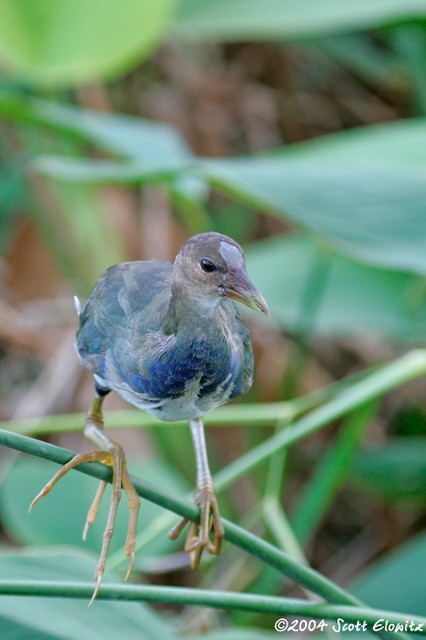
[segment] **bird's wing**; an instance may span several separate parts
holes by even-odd
[[[119,264],[108,269],[99,279],[92,293],[80,313],[80,327],[77,334],[76,348],[83,365],[101,377],[108,353],[124,340],[127,344],[126,349],[128,353],[138,344],[131,341],[133,327],[138,326],[139,338],[160,328],[170,294],[170,283],[172,268],[170,263],[158,261],[138,261]]]

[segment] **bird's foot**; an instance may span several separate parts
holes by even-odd
[[[92,604],[98,594],[105,568],[106,558],[114,528],[118,506],[121,495],[121,486],[128,497],[130,515],[125,547],[126,556],[130,558],[126,581],[130,575],[134,566],[137,522],[140,504],[140,499],[129,477],[124,451],[117,443],[109,441],[108,450],[104,451],[97,451],[85,454],[78,454],[67,463],[61,467],[30,504],[29,511],[31,511],[35,504],[49,493],[56,483],[73,468],[87,462],[100,462],[112,467],[112,491],[109,511],[103,537],[102,547],[95,573],[95,589],[89,604]],[[90,526],[94,522],[107,482],[101,481],[93,501],[89,509],[83,531],[83,539],[86,539],[87,533]]]
[[[204,549],[213,554],[220,554],[221,546],[224,535],[224,528],[220,517],[217,500],[214,490],[211,486],[198,488],[194,500],[195,504],[200,507],[200,523],[190,522],[184,549],[190,555],[191,569],[197,569]],[[169,533],[169,538],[174,540],[179,536],[189,521],[187,518],[182,518],[173,528]]]

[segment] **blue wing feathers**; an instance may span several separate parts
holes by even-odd
[[[201,330],[196,316],[194,328],[181,331],[177,337],[164,335],[162,325],[170,299],[172,264],[162,262],[150,261],[126,263],[110,268],[100,278],[92,294],[84,306],[80,316],[80,328],[77,335],[77,349],[83,364],[105,384],[118,390],[117,380],[149,402],[180,397],[192,382],[199,381],[198,396],[202,398],[212,395],[224,386],[224,401],[247,390],[251,383],[253,361],[248,331],[231,301],[223,300],[229,330],[236,336],[231,345],[218,323],[207,323]],[[226,395],[226,388],[231,392]]]

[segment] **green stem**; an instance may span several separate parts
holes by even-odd
[[[284,574],[327,599],[337,598],[338,602],[345,604],[358,604],[357,600],[326,578],[309,568],[301,566],[288,555],[247,531],[228,521],[223,519],[226,539],[247,551],[252,553]],[[75,454],[71,451],[37,440],[20,435],[0,430],[0,444],[44,459],[63,464],[69,461]],[[194,521],[198,521],[199,511],[193,504],[181,498],[175,497],[162,490],[132,476],[132,480],[138,495],[182,516]],[[99,463],[90,463],[80,465],[77,470],[101,480],[111,481],[111,469]]]
[[[225,531],[225,539],[262,560],[265,564],[269,565],[307,589],[320,596],[325,600],[335,604],[364,606],[359,600],[324,576],[309,567],[300,564],[289,555],[253,534],[222,518]],[[62,464],[70,460],[75,454],[59,447],[21,435],[0,430],[0,444],[49,460]],[[175,497],[156,487],[133,477],[132,482],[139,496],[157,504],[184,517],[197,522],[199,518],[199,510],[192,504],[180,498]],[[105,481],[111,482],[112,473],[110,468],[98,463],[81,464],[76,470]],[[389,634],[381,632],[381,637],[390,638]]]
[[[357,607],[320,604],[304,600],[266,596],[255,594],[242,594],[225,591],[216,591],[199,589],[140,585],[104,584],[97,597],[98,600],[115,600],[157,602],[179,605],[189,605],[206,606],[229,610],[242,610],[268,613],[284,616],[300,616],[318,619],[328,619],[335,624],[339,618],[349,622],[365,621],[370,627],[382,620],[392,624],[405,626],[408,622],[421,628],[414,633],[426,634],[426,619],[419,616],[382,610]],[[17,581],[0,580],[0,595],[10,595],[48,597],[65,597],[89,599],[94,589],[92,583],[67,582]]]
[[[264,493],[264,498],[279,500],[281,493],[284,480],[286,457],[286,450],[277,453],[271,456],[269,462],[266,479]],[[288,421],[281,420],[276,423],[274,434],[277,434],[281,432],[285,429],[292,429]]]
[[[338,396],[325,405],[315,410],[295,423],[292,429],[275,435],[244,456],[217,477],[216,486],[222,488],[267,458],[280,448],[284,448],[348,413],[369,401],[376,399],[394,389],[426,374],[426,350],[415,350],[393,362],[382,367],[342,391]],[[283,552],[230,522],[224,521],[226,537],[229,541],[261,559],[266,563],[297,582],[309,590],[334,603],[346,605],[360,604],[355,598],[326,578],[309,568],[301,565]],[[72,457],[74,453],[48,444],[6,431],[0,431],[0,443],[25,452],[63,464]],[[140,496],[148,499],[187,518],[196,520],[199,512],[193,505],[182,499],[173,497],[158,489],[135,479],[135,486]],[[99,464],[80,465],[79,470],[100,479],[111,480],[111,470]]]
[[[274,426],[279,419],[286,423],[294,420],[308,411],[313,409],[330,400],[344,389],[371,374],[376,368],[347,377],[306,395],[287,402],[262,403],[237,403],[220,407],[205,417],[205,425],[218,426],[242,425],[247,426]],[[86,417],[85,413],[68,413],[45,416],[16,419],[0,422],[0,428],[27,435],[38,434],[46,434],[81,431]],[[109,428],[176,428],[188,426],[186,421],[162,422],[153,416],[139,410],[131,410],[109,411],[107,419]]]
[[[353,413],[341,428],[335,441],[327,447],[300,498],[296,509],[291,521],[295,535],[301,542],[306,543],[315,530],[322,517],[345,478],[350,464],[357,450],[361,437],[374,415],[377,408],[377,401],[366,404]]]
[[[345,389],[334,399],[295,422],[291,427],[274,435],[229,465],[215,476],[215,486],[219,489],[226,488],[238,478],[254,468],[275,453],[317,431],[335,420],[340,418],[367,402],[374,400],[407,383],[426,375],[426,350],[414,350],[392,362],[383,366],[350,387]]]
[[[295,535],[291,525],[280,503],[273,497],[265,496],[262,501],[264,521],[276,542],[282,549],[303,564],[308,564],[307,560],[300,545],[298,540]]]
[[[317,243],[315,247],[301,302],[298,340],[293,342],[283,383],[283,398],[292,397],[298,393],[307,361],[309,340],[312,334],[328,277],[331,261],[331,254],[329,250]],[[268,466],[265,490],[265,515],[268,519],[268,524],[277,539],[281,541],[280,546],[300,560],[304,556],[303,552],[279,503],[283,487],[286,463],[286,450],[281,450],[270,457]],[[287,421],[282,420],[277,422],[275,430],[276,434],[285,429],[291,429]]]

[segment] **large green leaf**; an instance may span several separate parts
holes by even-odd
[[[13,118],[26,120],[49,127],[59,131],[73,134],[115,156],[136,159],[143,164],[144,169],[161,168],[164,164],[177,166],[190,160],[191,154],[182,137],[176,129],[166,124],[124,115],[103,113],[33,98],[23,98],[15,94],[7,93],[0,94],[0,111]]]
[[[162,37],[174,10],[174,0],[157,0],[153,2],[142,2],[138,0],[122,0],[118,3],[114,0],[62,0],[58,2],[51,0],[0,0],[0,64],[9,71],[33,83],[46,83],[64,86],[94,80],[124,71],[143,57],[149,54]]]
[[[179,12],[174,24],[174,33],[183,38],[196,41],[203,40],[219,40],[223,41],[257,39],[292,39],[319,36],[330,32],[351,31],[362,28],[373,27],[398,21],[426,17],[426,3],[422,0],[360,0],[354,2],[338,0],[266,0],[260,1],[254,0],[180,0]]]
[[[372,607],[388,610],[402,611],[416,615],[426,616],[426,573],[423,569],[426,555],[426,534],[423,533],[391,553],[367,569],[351,586],[351,592]]]
[[[89,184],[106,182],[135,183],[182,180],[182,171],[188,176],[204,177],[217,187],[250,205],[280,216],[310,230],[340,252],[371,264],[426,274],[426,204],[426,122],[424,118],[401,123],[369,127],[324,137],[320,140],[289,146],[266,155],[243,158],[204,161],[193,157],[179,135],[171,127],[123,116],[99,114],[34,100],[28,101],[3,97],[0,101],[0,109],[13,116],[26,118],[77,134],[114,155],[127,159],[126,163],[59,157],[42,158],[37,164],[40,171],[58,179]]]
[[[14,640],[28,638],[40,640],[73,640],[80,638],[87,640],[103,640],[107,638],[126,638],[126,640],[155,640],[159,638],[170,639],[175,637],[173,630],[166,625],[163,618],[154,612],[145,604],[103,601],[97,600],[91,608],[81,600],[32,597],[3,596],[0,600],[0,628],[2,640]],[[48,580],[92,581],[96,565],[95,558],[86,553],[65,548],[53,551],[35,549],[20,553],[4,553],[0,555],[0,570],[2,579],[33,580]],[[107,583],[108,573],[104,578]]]
[[[60,181],[85,185],[116,184],[130,185],[134,184],[141,185],[154,182],[174,182],[184,168],[182,161],[173,158],[160,160],[157,167],[155,156],[151,157],[148,162],[133,162],[123,163],[107,160],[94,160],[50,155],[44,155],[36,159],[32,164],[32,168],[38,173]]]
[[[412,502],[424,502],[426,495],[426,439],[421,437],[397,437],[379,445],[373,446],[361,452],[356,458],[351,471],[351,477],[359,484],[386,499],[392,501],[402,500]]]
[[[266,155],[243,159],[201,161],[194,158],[173,128],[128,117],[100,114],[35,100],[27,101],[3,97],[0,108],[9,115],[25,118],[76,134],[111,153],[127,159],[125,163],[54,157],[40,159],[37,167],[46,174],[63,180],[88,183],[114,182],[125,183],[141,183],[154,180],[173,181],[183,173],[199,176],[200,172],[216,186],[252,206],[265,209],[308,229],[343,253],[351,254],[359,260],[381,266],[426,274],[426,217],[425,213],[426,191],[426,119],[365,128],[324,137],[320,140],[293,145]]]
[[[266,209],[309,229],[342,252],[372,264],[426,274],[426,253],[424,249],[426,241],[426,119],[419,118],[414,120],[366,127],[331,135],[312,141],[291,145],[260,156],[244,159],[219,160],[207,163],[207,173],[216,185],[244,201]]]
[[[211,179],[219,186],[252,205],[261,206],[310,229],[343,252],[369,263],[426,274],[426,254],[424,250],[426,239],[426,118],[419,118],[407,121],[364,127],[327,136],[312,141],[291,145],[251,159],[235,159],[215,162],[208,165]]]
[[[388,123],[360,127],[319,137],[312,140],[301,142],[276,149],[264,154],[263,158],[286,158],[294,163],[299,160],[302,164],[308,159],[319,164],[333,167],[339,165],[361,168],[379,169],[384,168],[397,170],[402,169],[426,170],[426,118],[420,117]]]
[[[426,253],[424,249],[426,241],[426,182],[424,172],[410,168],[403,169],[362,167],[351,163],[330,165],[310,160],[293,162],[289,158],[277,158],[273,159],[227,160],[211,162],[207,165],[207,173],[215,185],[247,203],[277,214],[309,229],[342,252],[351,254],[361,260],[374,264],[426,274]]]
[[[315,320],[314,331],[319,334],[330,336],[364,336],[368,334],[404,342],[425,340],[426,332],[426,304],[423,293],[424,281],[417,276],[392,270],[373,268],[330,252],[324,291]],[[306,326],[303,305],[304,292],[315,265],[316,252],[324,251],[308,238],[296,235],[279,237],[252,245],[246,252],[250,275],[267,300],[274,319],[285,329],[296,332]]]

